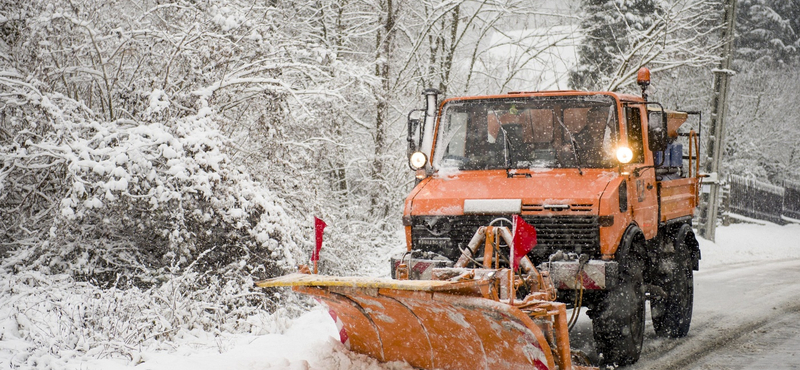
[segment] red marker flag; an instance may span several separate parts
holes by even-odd
[[[315,238],[315,248],[310,259],[315,262],[319,260],[319,253],[321,249],[323,240],[323,233],[324,229],[327,225],[324,221],[314,216]]]
[[[520,259],[533,249],[537,243],[537,236],[536,229],[531,225],[525,222],[520,216],[515,214],[512,218],[513,224],[513,251],[512,270],[516,271],[519,265]]]

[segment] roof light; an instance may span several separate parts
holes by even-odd
[[[643,67],[641,68],[640,68],[637,74],[637,84],[641,86],[646,86],[650,85],[651,80],[650,75],[650,71],[647,67]]]

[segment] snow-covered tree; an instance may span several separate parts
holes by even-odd
[[[710,0],[666,0],[662,1],[646,0],[584,0],[583,5],[584,19],[581,24],[584,40],[579,51],[580,63],[571,77],[572,87],[586,89],[617,90],[634,82],[636,73],[640,67],[647,66],[654,72],[666,71],[682,67],[708,67],[718,60],[719,41],[716,34],[719,2]]]
[[[800,148],[800,119],[800,113],[793,109],[784,108],[800,105],[800,94],[793,86],[800,76],[796,67],[789,65],[764,68],[762,62],[747,62],[739,61],[737,75],[733,79],[724,153],[724,167],[727,172],[746,176],[780,185],[786,180],[800,180]]]
[[[582,9],[585,15],[581,23],[581,28],[585,38],[579,49],[580,61],[580,66],[571,76],[571,83],[575,88],[594,89],[599,89],[603,87],[603,79],[613,74],[618,67],[618,55],[630,49],[637,37],[635,33],[650,29],[664,10],[659,6],[655,0],[582,0]]]
[[[737,57],[752,61],[760,59],[767,62],[789,63],[798,61],[800,57],[800,0],[740,0],[738,6],[737,24],[738,34],[736,42]]]

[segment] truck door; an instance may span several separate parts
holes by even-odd
[[[638,177],[636,171],[632,171],[631,178],[628,184],[629,203],[632,209],[634,219],[642,230],[646,239],[650,239],[656,236],[658,225],[658,203],[654,169],[650,167],[639,170]],[[645,157],[645,146],[647,142],[643,128],[643,106],[639,105],[625,107],[626,124],[628,143],[633,153],[632,163],[634,168],[648,166],[652,166],[652,158]]]

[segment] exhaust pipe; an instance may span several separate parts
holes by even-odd
[[[423,92],[426,101],[425,110],[424,124],[422,133],[423,135],[422,143],[419,149],[420,151],[428,156],[431,154],[433,142],[433,133],[436,120],[436,116],[438,105],[438,98],[440,91],[436,89],[430,88]],[[428,164],[430,164],[431,159],[428,157]]]

